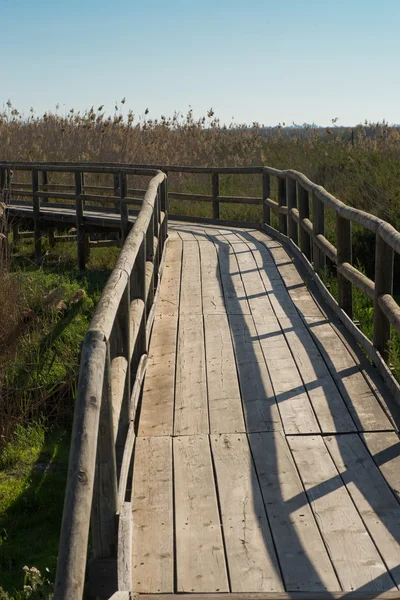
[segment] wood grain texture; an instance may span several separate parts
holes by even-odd
[[[208,436],[193,436],[175,437],[173,441],[174,457],[176,540],[176,548],[177,592],[194,592],[229,591],[218,508]]]
[[[397,499],[400,503],[400,442],[396,432],[383,432],[381,433],[367,433],[361,434],[361,436],[380,471],[391,488]]]
[[[280,432],[251,434],[249,438],[257,473],[266,507],[286,590],[290,592],[301,591],[315,592],[324,590],[335,591],[341,589],[328,555],[289,448],[284,436]]]
[[[200,262],[200,258],[198,242],[193,239],[193,241],[184,241],[183,246],[183,250],[181,288],[181,297],[180,310],[182,315],[191,315],[202,314],[202,298],[201,285]]]
[[[379,471],[367,449],[357,434],[325,437],[324,442],[363,521],[390,573],[396,584],[400,584],[400,505]]]
[[[219,268],[218,256],[214,244],[210,241],[200,241],[199,243],[201,262],[201,280],[202,296],[203,314],[226,314],[226,311]]]
[[[232,592],[284,591],[271,534],[246,435],[242,434],[224,434],[211,437],[212,451],[215,465],[224,534]]]
[[[192,435],[198,433],[208,433],[209,427],[205,357],[203,322],[203,316],[197,314],[191,315],[181,314],[179,322],[179,332],[177,358],[175,414],[174,435]]]
[[[248,315],[230,315],[229,319],[235,353],[247,431],[269,431],[282,429],[282,424],[269,373],[263,355],[252,316]]]
[[[361,587],[366,591],[391,591],[395,586],[351,499],[325,446],[321,436],[289,436],[288,441],[313,510],[318,522],[323,537],[326,543],[339,580],[344,590],[355,590]]]
[[[241,398],[229,323],[226,315],[204,315],[208,399],[209,404],[210,424],[210,433],[218,433],[241,432],[245,431]]]
[[[172,439],[168,437],[144,437],[136,439],[132,504],[134,529],[133,534],[133,546],[132,591],[147,593],[170,593],[174,591],[173,511]]]

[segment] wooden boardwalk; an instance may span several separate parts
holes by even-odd
[[[386,388],[360,350],[307,287],[294,262],[280,243],[259,231],[170,223],[166,257],[152,334],[137,431],[133,472],[132,591],[144,594],[254,592],[384,592],[397,590],[400,583],[400,446],[397,434],[397,414]]]

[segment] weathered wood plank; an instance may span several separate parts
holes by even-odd
[[[229,324],[226,315],[204,315],[207,380],[210,420],[210,432],[215,433],[244,432],[245,428],[241,398]]]
[[[283,585],[262,498],[252,460],[246,434],[224,434],[211,437],[212,449],[216,471],[228,565],[230,576],[231,588],[233,592],[284,591]]]
[[[346,347],[325,318],[307,317],[305,319],[311,333],[334,379],[352,417],[359,431],[372,431],[393,430],[393,426],[385,414],[376,397],[363,376]]]
[[[387,592],[371,592],[355,591],[349,592],[337,591],[331,592],[327,591],[313,592],[308,592],[295,591],[291,592],[271,592],[237,593],[222,593],[196,594],[196,600],[399,600],[400,596],[399,591]],[[138,595],[137,600],[193,600],[193,594],[181,594],[165,595],[161,594],[159,595]],[[115,600],[113,596],[110,600]],[[118,598],[117,600],[126,600]]]
[[[177,437],[173,439],[175,495],[177,592],[194,592],[229,591],[221,532],[214,478],[208,436],[193,436]]]
[[[176,382],[175,418],[174,435],[192,435],[198,433],[208,433],[209,429],[205,359],[203,320],[202,315],[181,314],[179,324]]]
[[[182,244],[180,240],[168,242],[166,260],[161,282],[159,298],[149,351],[149,360],[144,385],[138,433],[143,436],[154,435],[172,435],[174,418],[175,380],[177,341],[179,303],[180,293],[182,250]]]
[[[288,441],[293,453],[295,461],[324,539],[326,543],[339,580],[344,590],[354,590],[361,587],[366,591],[389,591],[394,588],[394,584],[350,497],[320,436],[289,436]]]
[[[233,249],[222,236],[217,236],[215,240],[219,261],[221,278],[226,308],[228,314],[237,314],[242,315],[251,313],[250,311],[240,275],[236,258]]]
[[[290,592],[302,591],[315,592],[326,590],[333,591],[341,590],[331,563],[288,446],[284,437],[280,432],[250,434],[249,439],[259,480],[281,568],[286,590]]]
[[[170,437],[143,437],[136,440],[132,505],[134,526],[133,537],[133,574],[132,591],[146,593],[170,593],[174,591],[173,508],[172,441]]]
[[[356,431],[356,427],[333,379],[319,351],[306,327],[302,323],[294,322],[288,318],[281,318],[279,321],[288,344],[317,417],[321,430],[325,433]]]
[[[251,251],[245,243],[235,243],[234,248],[246,293],[263,353],[269,372],[284,428],[286,433],[315,433],[321,431],[318,424],[298,370],[267,295],[258,268]]]
[[[248,432],[282,430],[282,424],[271,381],[258,338],[252,315],[230,315],[229,319],[235,353],[240,386],[245,419]]]
[[[182,251],[183,243],[179,240],[168,240],[166,251],[165,262],[162,275],[158,302],[156,310],[156,314],[164,315],[177,314],[179,307],[181,281]]]
[[[199,241],[201,265],[201,282],[202,294],[203,314],[226,314],[226,311],[219,269],[218,255],[214,244],[210,241]]]
[[[380,433],[365,433],[360,435],[363,439],[376,464],[398,500],[400,503],[400,442],[396,432],[382,432]]]
[[[180,310],[182,315],[189,315],[202,314],[202,299],[201,286],[200,263],[199,247],[198,242],[194,241],[185,241],[183,245],[183,250],[181,288],[181,293]]]
[[[400,505],[380,473],[367,449],[357,434],[324,437],[325,444],[364,523],[396,584],[400,585]]]

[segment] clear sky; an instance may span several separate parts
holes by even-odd
[[[0,0],[0,108],[10,99],[15,107],[27,114],[32,105],[38,112],[55,111],[56,103],[60,104],[59,113],[73,108],[80,110],[104,104],[107,111],[113,113],[115,101],[126,97],[126,106],[139,116],[149,107],[151,116],[170,115],[176,110],[186,112],[191,105],[196,116],[203,115],[211,106],[223,122],[257,122],[272,125],[282,122],[330,124],[332,118],[339,117],[338,124],[351,125],[367,120],[400,123],[400,0],[204,0],[197,2],[189,0]]]

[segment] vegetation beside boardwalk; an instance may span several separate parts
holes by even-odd
[[[78,273],[75,242],[56,244],[54,248],[43,242],[44,260],[36,265],[32,240],[21,238],[9,264],[1,266],[0,313],[0,583],[11,595],[38,575],[22,569],[26,565],[38,567],[42,574],[44,591],[55,567],[69,446],[68,428],[71,421],[79,362],[80,345],[103,287],[118,253],[116,248],[92,249],[87,272]],[[31,115],[26,119],[9,103],[0,120],[1,161],[77,161],[234,167],[264,164],[281,169],[297,169],[348,204],[375,214],[400,228],[400,130],[385,123],[360,125],[352,130],[347,128],[315,129],[311,127],[266,129],[260,124],[222,126],[211,109],[204,118],[195,119],[192,113],[154,120],[149,113],[138,118],[131,112],[122,118],[122,105],[117,105],[114,114],[107,118],[102,107],[81,113]],[[354,226],[353,231],[353,260],[369,277],[374,278],[374,234]],[[220,195],[261,197],[261,177],[248,175],[220,175]],[[171,174],[168,179],[170,191],[204,194],[211,194],[210,175]],[[372,331],[373,311],[370,300],[354,289],[354,317],[369,338]],[[262,211],[260,206],[221,204],[221,218],[261,222]],[[170,200],[171,213],[211,217],[211,204]],[[400,336],[392,333],[390,359],[396,377],[400,380]],[[326,208],[326,236],[335,243],[335,216]],[[323,277],[334,296],[337,292],[335,270],[329,264]],[[400,295],[400,267],[396,261],[395,294]],[[130,183],[136,188],[144,188],[148,180],[138,177]],[[273,186],[270,195],[276,199],[277,190]]]

